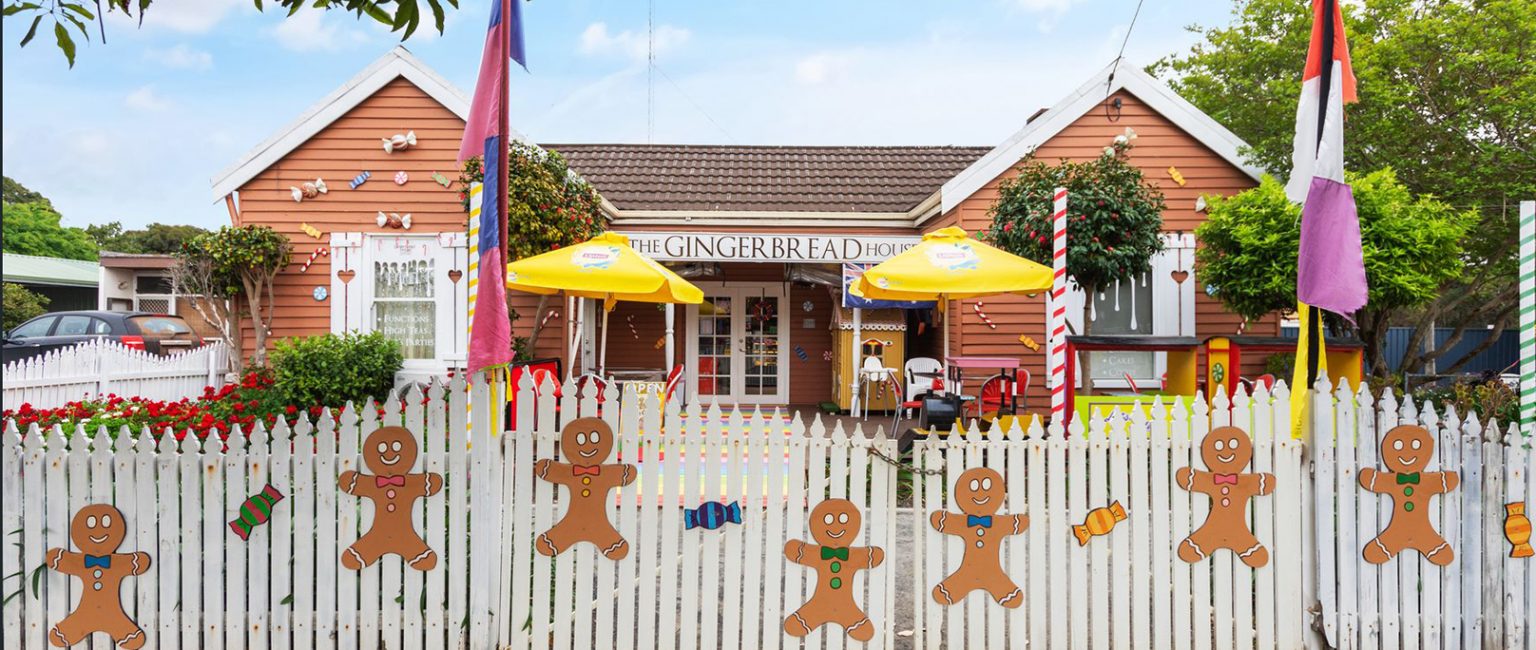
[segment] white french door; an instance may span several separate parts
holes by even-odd
[[[687,314],[691,324],[687,346],[689,394],[726,403],[784,403],[788,396],[787,356],[789,347],[785,292],[781,284],[765,283],[751,285],[709,286],[701,284],[706,294],[703,304],[689,306]]]

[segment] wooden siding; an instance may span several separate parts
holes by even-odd
[[[1094,159],[1102,155],[1105,147],[1128,126],[1134,129],[1138,137],[1130,158],[1165,195],[1164,231],[1191,232],[1206,216],[1193,208],[1200,195],[1231,195],[1254,186],[1258,183],[1127,91],[1119,91],[1038,148],[1037,155],[1045,161]],[[985,326],[973,310],[974,300],[956,301],[951,305],[951,352],[956,354],[1020,356],[1032,377],[1028,400],[1032,408],[1047,408],[1049,399],[1045,386],[1045,297],[1001,296],[983,299],[988,316],[997,324],[996,330]],[[975,234],[990,226],[988,212],[999,196],[999,181],[1016,173],[1011,170],[997,177],[951,210],[923,226],[925,232],[956,224]],[[1198,336],[1237,333],[1243,319],[1225,310],[1219,302],[1205,294],[1198,278],[1192,275],[1186,282],[1195,282],[1195,328]],[[1279,335],[1279,317],[1272,316],[1247,326],[1245,333],[1259,335]],[[1116,96],[1124,102],[1119,118],[1112,122],[1102,108]],[[1243,374],[1248,377],[1262,372],[1263,358],[1244,361]],[[1029,351],[1017,338],[1025,333],[1043,346],[1040,352]],[[1187,182],[1183,187],[1173,182],[1167,168],[1176,167]],[[1192,258],[1185,261],[1193,270]]]

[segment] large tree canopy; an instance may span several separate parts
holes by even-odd
[[[45,202],[4,203],[0,227],[3,231],[3,248],[5,252],[21,254],[84,260],[96,260],[98,256],[96,244],[82,229],[62,226],[60,215]]]
[[[17,17],[16,25],[25,24],[29,27],[19,43],[24,47],[37,37],[40,27],[51,32],[55,42],[72,67],[75,61],[77,49],[76,36],[90,41],[94,30],[105,43],[106,37],[104,14],[112,12],[119,12],[142,23],[145,13],[153,9],[153,0],[11,0],[3,8],[5,18]],[[402,40],[408,39],[420,25],[424,4],[439,34],[444,28],[446,9],[458,9],[458,0],[270,0],[252,0],[258,12],[264,10],[267,3],[282,8],[290,16],[305,8],[349,11],[360,18],[367,17],[391,27],[391,31],[400,32]],[[50,28],[44,26],[44,19],[49,21]]]
[[[1357,316],[1360,333],[1371,354],[1374,374],[1386,375],[1388,365],[1382,354],[1387,325],[1394,314],[1432,302],[1443,284],[1459,276],[1463,267],[1463,237],[1477,222],[1476,211],[1459,211],[1432,197],[1412,195],[1389,169],[1372,173],[1349,175],[1361,223],[1363,252],[1369,287],[1368,304]],[[1259,186],[1231,197],[1212,197],[1208,210],[1210,217],[1195,230],[1202,245],[1197,251],[1196,273],[1230,311],[1254,320],[1274,311],[1295,309],[1300,207],[1287,200],[1282,183],[1266,175]]]
[[[97,244],[99,250],[133,254],[174,254],[181,251],[184,244],[199,236],[209,232],[196,226],[153,223],[142,229],[124,230],[120,222],[114,221],[104,224],[95,224],[87,226],[85,230]]]
[[[1360,101],[1346,108],[1345,154],[1347,168],[1363,171],[1391,168],[1409,192],[1435,196],[1460,210],[1475,210],[1481,219],[1465,238],[1466,270],[1445,280],[1433,302],[1395,317],[1416,328],[1402,369],[1418,372],[1426,358],[1417,352],[1434,324],[1457,328],[1435,356],[1455,345],[1465,330],[1490,325],[1500,330],[1515,316],[1516,203],[1536,196],[1536,22],[1536,3],[1529,0],[1363,0],[1342,3]],[[1164,59],[1151,67],[1184,97],[1240,136],[1252,147],[1244,155],[1278,176],[1288,174],[1300,77],[1311,26],[1309,3],[1292,0],[1234,0],[1234,19],[1228,27],[1192,28],[1204,38],[1188,52]]]

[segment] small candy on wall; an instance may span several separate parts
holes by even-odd
[[[1252,444],[1247,433],[1236,427],[1226,426],[1213,429],[1201,442],[1201,456],[1209,471],[1201,471],[1188,467],[1179,468],[1175,476],[1176,483],[1185,490],[1204,494],[1211,498],[1211,508],[1207,520],[1178,546],[1178,557],[1189,564],[1208,559],[1216,550],[1223,549],[1234,552],[1245,565],[1255,568],[1268,564],[1269,553],[1248,527],[1246,512],[1249,498],[1271,494],[1275,488],[1275,476],[1267,473],[1243,473],[1252,460]]]
[[[861,530],[861,515],[856,505],[846,499],[827,499],[818,504],[811,512],[809,524],[814,544],[792,539],[784,546],[784,554],[791,562],[816,570],[816,585],[810,599],[785,619],[784,631],[792,637],[803,637],[821,626],[832,623],[842,626],[850,638],[866,642],[875,635],[874,625],[854,599],[852,578],[857,571],[877,567],[884,562],[884,551],[879,547],[862,547],[850,546]]]
[[[1434,528],[1429,516],[1429,499],[1435,495],[1445,494],[1457,488],[1460,482],[1457,472],[1423,472],[1433,457],[1435,441],[1426,429],[1415,425],[1400,425],[1388,431],[1381,441],[1380,456],[1389,471],[1383,472],[1373,468],[1360,468],[1358,479],[1361,487],[1373,493],[1393,497],[1392,519],[1377,537],[1366,543],[1362,553],[1365,560],[1374,564],[1383,564],[1404,550],[1415,550],[1437,566],[1445,566],[1454,559],[1454,551]]]
[[[70,540],[83,552],[72,552],[59,548],[50,549],[45,557],[50,570],[78,578],[81,582],[80,599],[75,609],[50,629],[47,636],[50,644],[59,647],[73,646],[98,632],[106,633],[118,649],[133,650],[143,647],[146,641],[143,630],[126,614],[120,599],[120,586],[125,577],[145,574],[151,566],[151,556],[145,552],[117,553],[129,530],[121,512],[110,504],[84,505],[74,516],[69,527]]]
[[[606,558],[617,561],[628,555],[629,545],[608,518],[606,505],[611,490],[633,483],[637,476],[636,466],[629,464],[603,464],[612,453],[616,437],[607,423],[599,418],[588,417],[571,420],[562,427],[560,450],[562,455],[572,462],[564,463],[543,459],[536,463],[534,469],[538,478],[566,487],[570,505],[564,517],[549,530],[539,534],[534,547],[540,554],[553,557],[580,542],[594,544]]]

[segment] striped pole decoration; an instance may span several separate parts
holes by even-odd
[[[478,289],[478,261],[480,256],[478,248],[480,216],[483,199],[483,183],[472,183],[469,189],[470,201],[468,240],[468,250],[466,328],[466,337],[470,335],[474,319]]]
[[[1522,201],[1520,205],[1520,247],[1519,270],[1520,296],[1519,312],[1520,316],[1520,418],[1522,426],[1529,427],[1536,422],[1536,201]]]
[[[1065,188],[1056,188],[1054,192],[1054,210],[1052,220],[1053,254],[1052,260],[1053,282],[1050,297],[1050,312],[1048,328],[1049,358],[1049,383],[1051,398],[1051,419],[1065,426],[1066,394],[1065,376],[1066,370],[1066,248],[1067,241],[1066,218],[1067,192]]]

